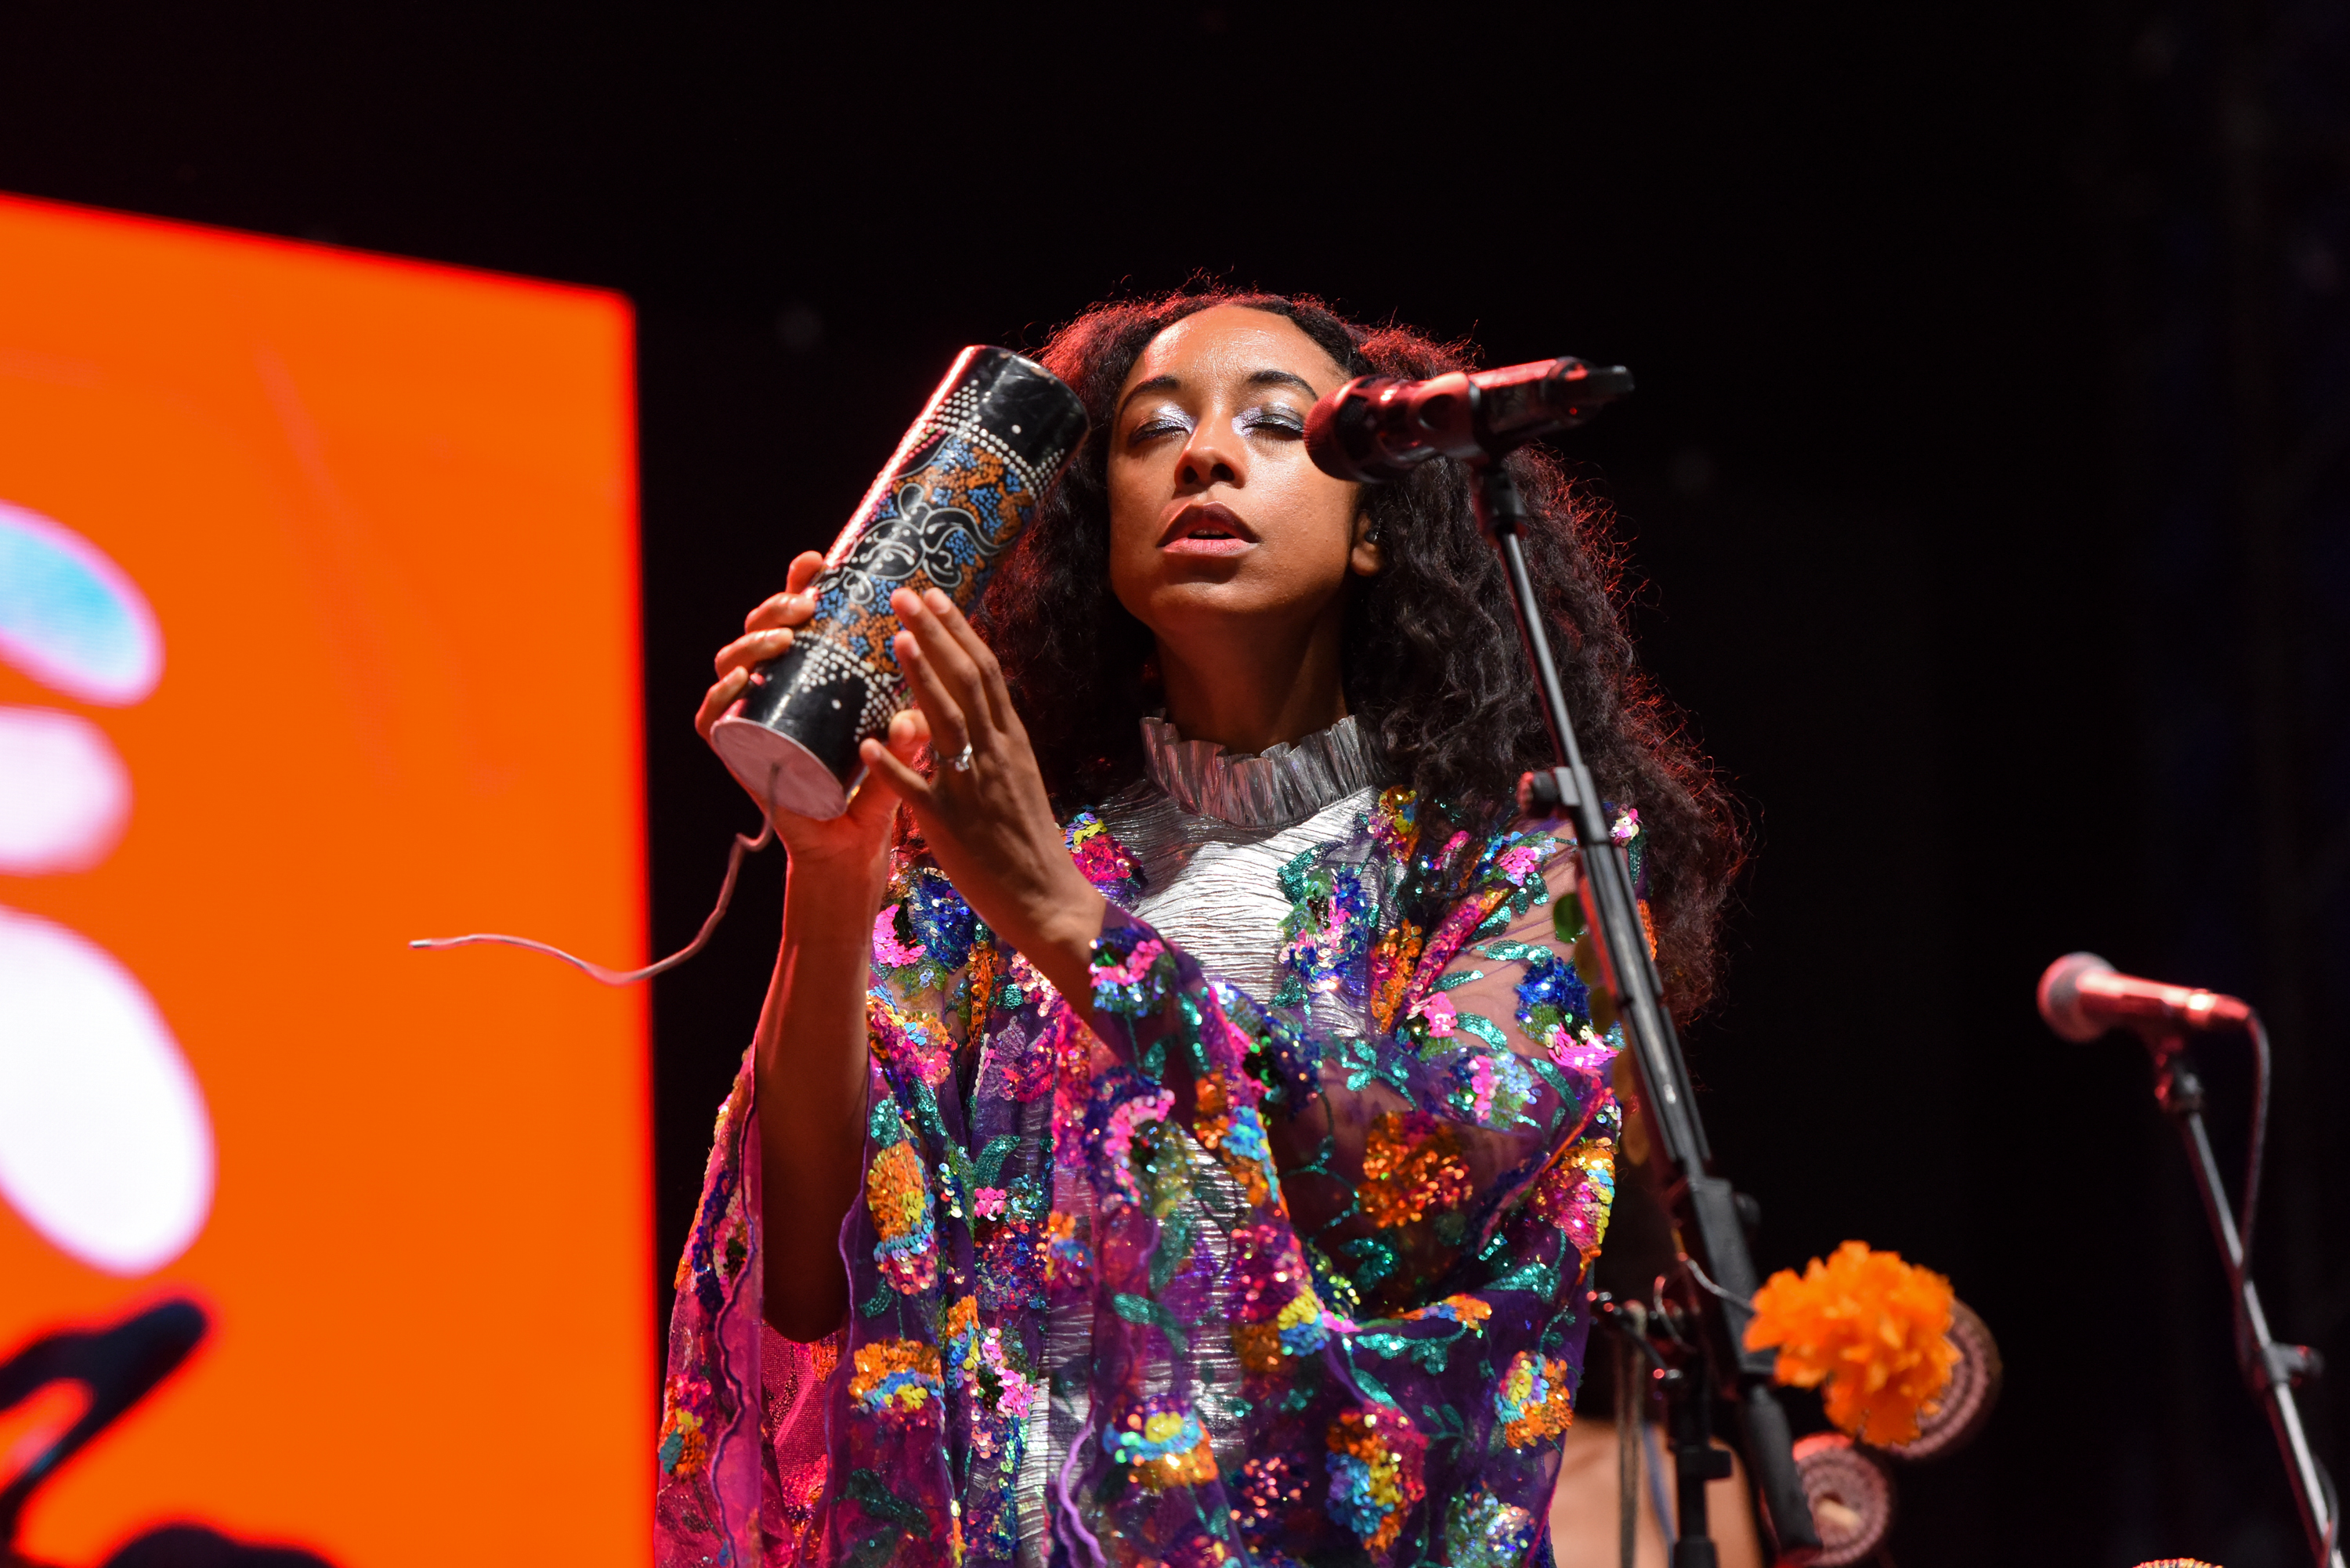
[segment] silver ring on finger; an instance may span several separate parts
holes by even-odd
[[[972,769],[974,754],[972,745],[967,742],[961,751],[948,760],[948,766],[953,771],[960,773],[968,773]]]

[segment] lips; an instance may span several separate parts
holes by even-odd
[[[1257,533],[1237,514],[1218,502],[1189,505],[1179,512],[1160,535],[1159,546],[1166,554],[1209,556],[1228,556],[1243,553],[1260,541]]]

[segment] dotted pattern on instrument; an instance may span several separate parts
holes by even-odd
[[[860,673],[867,695],[858,723],[861,732],[878,735],[907,703],[903,678],[890,642],[900,626],[888,600],[898,587],[937,587],[967,614],[993,561],[1031,521],[1038,497],[1066,455],[1066,447],[1047,448],[1033,463],[978,421],[983,386],[965,379],[925,413],[910,431],[887,477],[869,496],[859,516],[836,543],[827,566],[812,586],[816,597],[815,618],[800,635],[814,666],[828,680],[851,665]]]

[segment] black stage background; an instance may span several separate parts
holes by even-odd
[[[2280,1096],[2262,1274],[2280,1333],[2350,1355],[2342,1039],[2350,784],[2344,721],[2350,445],[2350,21],[2338,0],[1705,9],[1665,5],[1542,24],[1475,8],[1149,7],[1009,25],[982,12],[870,7],[868,26],[700,8],[155,7],[16,0],[0,13],[0,188],[627,290],[640,310],[648,707],[656,950],[684,940],[713,892],[729,832],[755,819],[688,726],[709,659],[797,549],[827,541],[955,346],[1026,342],[1107,289],[1172,286],[1198,268],[1478,338],[1492,364],[1570,351],[1634,366],[1642,391],[1572,445],[1636,536],[1645,653],[1752,805],[1762,850],[1735,926],[1729,1001],[1689,1033],[1724,1168],[1764,1203],[1763,1264],[1789,1265],[1857,1236],[1949,1272],[2006,1347],[2006,1404],[1977,1448],[1902,1477],[1901,1564],[2119,1564],[2188,1551],[2241,1568],[2305,1560],[2266,1431],[2231,1373],[2221,1276],[2133,1047],[2060,1045],[2035,1021],[2032,983],[2054,954],[2092,946],[2126,969],[2241,991],[2276,1022]],[[714,1108],[758,1007],[780,900],[770,857],[710,953],[656,990],[660,1251],[676,1255]],[[564,611],[516,583],[515,613],[544,619],[558,663]],[[2344,1430],[2344,1379],[2310,1406],[2329,1451]],[[561,1042],[516,1040],[561,1072]]]

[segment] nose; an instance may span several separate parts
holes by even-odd
[[[1203,418],[1192,432],[1178,462],[1177,490],[1183,494],[1203,492],[1219,483],[1238,487],[1246,484],[1247,452],[1227,417]]]

